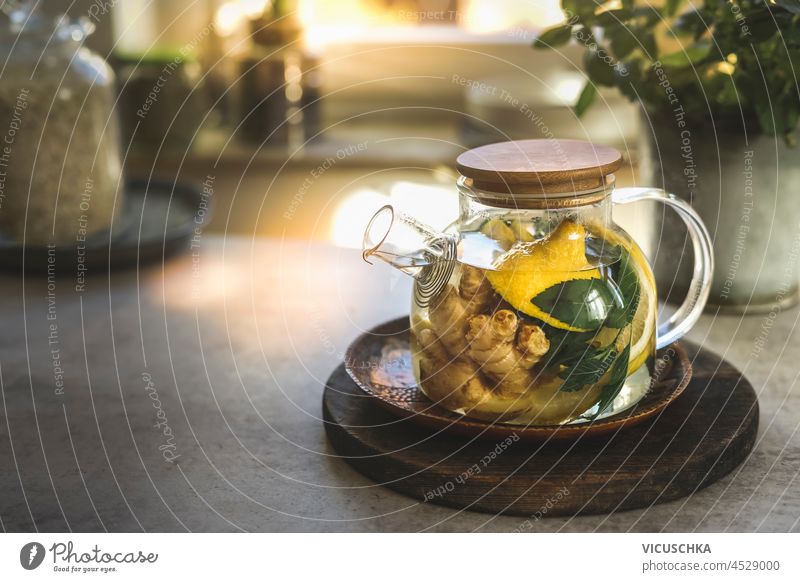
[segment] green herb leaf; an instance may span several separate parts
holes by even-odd
[[[572,365],[578,362],[586,353],[589,348],[590,350],[589,342],[595,339],[596,332],[592,331],[586,332],[572,332],[549,326],[540,321],[539,323],[550,343],[550,348],[542,363],[544,369],[562,365]]]
[[[636,87],[641,83],[641,72],[640,70],[641,62],[637,60],[621,62],[615,68],[615,85],[620,92],[631,100],[641,99]]]
[[[625,28],[621,28],[612,35],[610,46],[616,58],[621,59],[625,58],[635,49],[639,47],[639,43],[632,30]]]
[[[584,65],[591,81],[602,86],[613,86],[614,82],[614,73],[613,62],[610,63],[601,57],[597,50],[588,50],[584,56]]]
[[[695,10],[689,10],[678,17],[672,27],[676,34],[691,36],[696,39],[704,34],[712,22],[711,15],[702,8]]]
[[[631,323],[637,308],[641,292],[640,283],[630,253],[623,246],[618,246],[620,258],[616,266],[616,273],[611,277],[616,283],[622,301],[621,305],[617,304],[611,312],[605,322],[606,326],[620,329]]]
[[[597,87],[589,80],[585,85],[574,108],[575,114],[579,117],[581,117],[593,102],[597,94]]]
[[[592,22],[594,18],[594,12],[598,5],[595,1],[577,0],[562,0],[561,4],[563,10],[566,14],[568,19],[576,16],[586,23]]]
[[[767,100],[757,100],[754,104],[755,111],[761,128],[764,133],[770,136],[776,136],[776,113],[773,108],[771,103]]]
[[[652,31],[640,34],[640,40],[642,47],[642,51],[647,57],[653,61],[657,60],[658,56],[658,49],[654,33]]]
[[[545,31],[534,41],[533,46],[535,48],[551,48],[560,46],[565,44],[571,39],[572,25],[560,25]]]
[[[679,6],[682,2],[682,0],[667,0],[664,7],[664,15],[671,17],[675,15]]]
[[[624,22],[632,18],[633,14],[631,10],[622,8],[622,9],[607,10],[597,15],[596,21],[597,25],[605,27],[624,27]]]
[[[630,350],[630,343],[620,353],[613,365],[608,382],[603,388],[601,394],[597,412],[593,417],[594,418],[603,412],[613,401],[618,395],[622,388],[627,377],[627,372],[629,364]]]
[[[733,108],[738,106],[743,98],[741,87],[738,87],[732,76],[720,73],[711,75],[709,81],[710,86],[709,91],[713,91],[716,96],[718,101],[721,105]]]
[[[751,18],[747,21],[750,34],[748,41],[753,40],[760,45],[769,41],[778,34],[778,29],[775,25],[775,17],[767,11]]]
[[[603,348],[588,347],[583,357],[574,365],[563,370],[558,376],[565,381],[560,388],[561,391],[572,392],[579,390],[586,386],[596,383],[611,369],[617,354],[614,342]]]
[[[663,66],[669,68],[680,68],[698,65],[710,54],[710,44],[704,43],[699,43],[681,50],[671,53],[660,58],[660,61]]]
[[[594,330],[601,326],[615,305],[615,297],[607,282],[603,279],[579,279],[562,282],[544,290],[531,300],[533,304],[556,319],[571,326],[587,330]]]
[[[793,144],[800,111],[793,68],[798,62],[797,52],[800,47],[800,0],[737,0],[733,11],[732,1],[704,0],[694,3],[678,0],[665,0],[656,3],[632,0],[621,0],[616,5],[606,1],[561,0],[568,22],[548,31],[551,43],[535,43],[538,48],[568,42],[570,35],[577,37],[586,48],[584,66],[589,77],[597,86],[616,86],[629,100],[641,104],[652,113],[667,113],[674,107],[658,84],[653,65],[659,60],[659,49],[664,47],[655,39],[664,27],[671,35],[692,38],[695,45],[684,51],[664,55],[660,63],[668,69],[670,85],[681,94],[681,102],[693,124],[702,127],[708,122],[710,112],[721,117],[758,119],[761,134],[783,136],[787,143]],[[735,86],[720,84],[716,78],[720,76],[714,65],[732,54],[738,57],[734,71],[729,75]],[[772,100],[772,111],[756,93],[757,87],[763,87]],[[621,74],[615,63],[625,61]],[[590,90],[586,89],[585,101],[589,102]]]

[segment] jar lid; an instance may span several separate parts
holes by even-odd
[[[572,195],[602,188],[613,180],[612,173],[622,165],[622,155],[614,148],[583,141],[562,139],[532,139],[502,142],[483,146],[469,150],[459,155],[456,162],[458,171],[469,180],[467,184],[475,189],[502,194],[512,198],[521,195],[530,198],[538,194],[539,199],[551,194]]]

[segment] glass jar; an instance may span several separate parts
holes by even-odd
[[[162,48],[140,53],[132,52],[118,53],[114,56],[117,64],[121,124],[125,143],[149,153],[167,151],[186,153],[196,142],[198,131],[198,122],[204,119],[203,74],[200,64],[192,51],[177,49]]]
[[[122,181],[119,130],[114,110],[115,94],[112,70],[105,61],[81,45],[94,28],[88,21],[71,23],[64,17],[53,19],[23,7],[10,14],[10,23],[0,31],[0,45],[8,60],[0,73],[0,130],[3,134],[0,152],[0,233],[6,239],[30,245],[73,245],[95,234],[107,232],[122,205],[117,197]]]
[[[464,152],[458,159],[460,217],[447,233],[438,233],[387,205],[374,216],[365,233],[364,257],[376,256],[415,277],[411,314],[412,359],[419,387],[433,402],[455,412],[479,419],[531,425],[548,425],[583,422],[617,413],[637,403],[648,391],[654,371],[656,350],[678,339],[694,324],[706,301],[713,267],[708,233],[689,205],[662,191],[644,188],[614,189],[614,171],[622,164],[621,154],[612,148],[568,140],[525,140],[491,145]],[[612,219],[613,204],[649,199],[659,200],[675,208],[685,220],[693,239],[696,259],[695,277],[685,304],[662,327],[657,324],[657,294],[652,271],[640,247]]]

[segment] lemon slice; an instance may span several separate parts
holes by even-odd
[[[599,225],[593,225],[593,229],[611,244],[621,246],[627,250],[631,260],[631,264],[638,278],[640,290],[639,302],[631,323],[630,352],[628,375],[638,370],[655,350],[655,331],[657,303],[655,280],[648,262],[638,245],[614,231]]]
[[[652,272],[646,259],[638,246],[634,245],[628,248],[633,265],[640,282],[640,293],[639,302],[631,324],[631,342],[630,357],[628,369],[629,376],[643,365],[655,349],[655,329],[657,302]]]
[[[495,218],[488,221],[480,227],[480,231],[484,234],[498,243],[501,248],[507,251],[513,246],[517,239],[514,232],[503,220]]]
[[[574,280],[600,278],[600,272],[587,261],[585,254],[585,230],[583,226],[565,219],[545,240],[531,243],[519,243],[498,260],[495,271],[487,271],[487,278],[497,292],[516,309],[521,312],[541,320],[554,327],[570,331],[587,331],[556,319],[533,304],[531,300],[546,289],[563,282]]]
[[[534,238],[532,234],[528,231],[526,224],[519,220],[514,219],[510,221],[509,227],[512,231],[518,241],[527,242],[534,242]]]

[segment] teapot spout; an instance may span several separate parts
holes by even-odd
[[[370,257],[376,257],[406,274],[418,279],[424,278],[432,267],[455,262],[456,250],[455,238],[437,231],[409,216],[396,210],[389,204],[379,209],[371,219],[365,230],[362,247],[362,258],[371,265]]]

